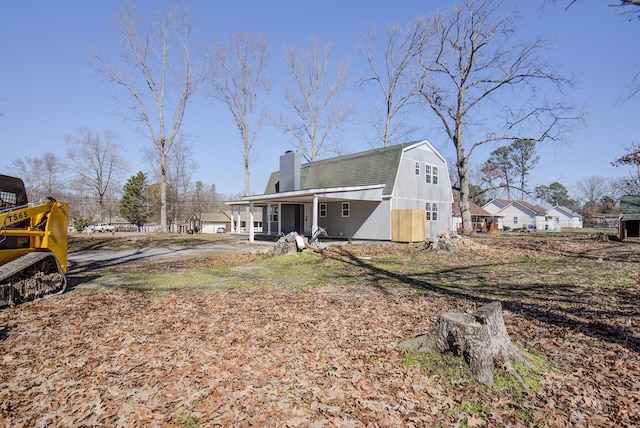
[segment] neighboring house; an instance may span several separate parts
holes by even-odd
[[[231,225],[230,217],[224,213],[206,213],[198,214],[194,213],[189,219],[189,224],[188,226],[189,230],[199,233],[223,233],[230,231]]]
[[[204,213],[200,215],[194,213],[189,220],[189,229],[196,232],[217,234],[216,233],[236,232],[247,231],[246,225],[248,218],[248,214],[245,209],[234,212],[227,211],[219,213]],[[257,209],[254,213],[254,228],[257,232],[262,230],[261,209]]]
[[[484,209],[497,217],[498,221],[498,229],[503,230],[537,230],[545,230],[545,211],[525,201],[513,201],[498,199],[493,199],[482,207]]]
[[[545,229],[550,230],[560,230],[566,228],[574,229],[579,228],[583,228],[583,220],[581,215],[564,206],[544,207],[539,205],[537,206],[545,211]]]
[[[418,242],[450,230],[453,198],[446,159],[427,141],[423,140],[302,164],[300,154],[289,151],[280,157],[280,170],[271,174],[263,195],[245,196],[241,202],[227,202],[232,208],[248,204],[252,214],[255,207],[263,207],[263,235],[276,235],[295,231],[309,236],[320,227],[324,228],[331,237],[348,239],[387,240],[402,242]],[[250,241],[254,238],[250,230]]]
[[[619,234],[619,238],[622,239],[634,237],[635,238],[640,237],[640,195],[626,195],[621,197],[620,202]]]
[[[482,207],[498,217],[498,229],[507,230],[511,229],[516,230],[522,229],[533,230],[540,230],[558,231],[564,228],[582,228],[582,216],[563,206],[547,207],[539,205],[534,205],[524,201],[512,201],[500,199],[493,199]]]
[[[498,222],[498,216],[494,215],[471,201],[469,201],[472,226],[473,230],[477,232],[485,232],[497,230]],[[462,216],[458,197],[454,195],[454,201],[452,210],[453,216],[453,229],[462,234]]]

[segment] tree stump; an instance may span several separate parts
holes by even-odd
[[[441,353],[450,352],[457,356],[463,356],[475,378],[481,383],[489,385],[494,383],[493,370],[496,362],[502,362],[507,370],[522,384],[522,380],[511,366],[512,360],[529,365],[526,355],[513,344],[506,330],[500,302],[496,301],[481,307],[471,314],[452,312],[445,313],[439,316],[434,327],[430,332],[402,342],[400,346],[419,352],[430,353]]]

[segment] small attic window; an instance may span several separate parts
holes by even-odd
[[[277,183],[276,181],[275,188],[275,192],[278,193],[280,192],[280,185],[279,180]]]
[[[420,175],[420,164],[419,162],[415,162],[415,173],[416,175]]]

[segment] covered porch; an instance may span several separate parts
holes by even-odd
[[[254,242],[256,232],[253,226],[253,219],[255,208],[262,208],[263,225],[262,234],[276,236],[294,231],[311,237],[321,227],[326,228],[330,236],[348,238],[347,234],[352,230],[359,228],[359,220],[363,216],[358,214],[368,205],[379,205],[383,200],[382,193],[385,185],[370,185],[365,186],[296,190],[292,191],[244,197],[241,201],[226,202],[232,214],[231,233],[238,233],[240,213],[243,209],[248,212],[249,242]],[[331,231],[332,226],[341,225],[340,230]]]

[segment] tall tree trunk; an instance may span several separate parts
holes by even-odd
[[[161,163],[160,167],[161,171],[160,178],[160,197],[161,201],[160,203],[161,207],[160,212],[160,224],[161,222],[160,232],[163,233],[167,232],[167,155],[164,149],[164,139],[162,139],[160,152],[161,154]]]
[[[460,206],[462,221],[463,235],[471,235],[473,231],[470,209],[470,192],[468,168],[468,158],[465,156],[464,149],[460,143],[457,147],[457,168],[459,177],[460,189],[459,187],[460,197]]]
[[[245,181],[245,196],[249,196],[250,194],[250,154],[248,150],[249,149],[245,149],[244,163]]]

